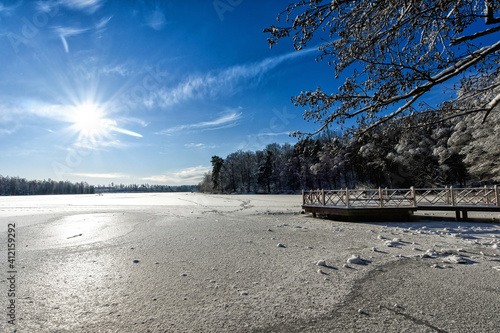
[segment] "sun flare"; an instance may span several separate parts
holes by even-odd
[[[78,132],[81,137],[90,138],[94,138],[105,136],[109,131],[109,121],[105,118],[105,114],[101,107],[95,104],[88,103],[84,104],[78,105],[75,109],[72,119],[73,124],[73,128]]]
[[[78,136],[77,143],[86,145],[97,146],[101,144],[112,137],[114,133],[119,133],[136,137],[142,137],[142,135],[138,133],[122,128],[117,127],[117,121],[109,118],[104,106],[102,105],[91,103],[84,103],[73,107],[70,118],[71,128]]]
[[[85,131],[89,132],[98,130],[100,129],[103,115],[102,111],[100,110],[98,106],[91,104],[84,104],[86,105],[81,105],[77,107],[74,116],[74,123],[76,128],[81,131]]]

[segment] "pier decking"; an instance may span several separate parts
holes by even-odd
[[[500,201],[498,185],[493,187],[467,188],[455,188],[451,187],[441,188],[416,188],[412,187],[408,189],[364,189],[316,190],[302,190],[303,203],[302,208],[307,212],[311,212],[314,218],[318,214],[332,215],[350,218],[350,219],[365,218],[381,219],[385,218],[398,219],[409,218],[416,210],[455,211],[456,220],[468,220],[468,211],[500,212]]]

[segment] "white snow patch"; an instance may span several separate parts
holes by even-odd
[[[324,260],[320,260],[315,264],[318,266],[327,266],[326,263],[326,261]]]
[[[353,264],[363,264],[364,262],[364,260],[359,257],[361,256],[357,255],[352,255],[351,258],[347,259],[347,262]]]

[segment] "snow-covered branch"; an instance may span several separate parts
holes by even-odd
[[[295,48],[299,49],[315,37],[323,40],[317,60],[328,60],[334,71],[335,79],[343,77],[345,81],[340,85],[334,82],[332,86],[338,88],[338,92],[328,93],[319,88],[315,91],[306,91],[292,98],[294,105],[305,107],[304,119],[320,124],[314,134],[326,131],[333,122],[343,126],[348,119],[355,119],[362,125],[372,129],[381,124],[407,114],[434,109],[444,117],[449,116],[457,101],[453,96],[447,101],[437,100],[434,107],[429,104],[435,101],[426,98],[431,90],[451,82],[456,93],[461,88],[456,83],[458,78],[464,82],[476,77],[483,83],[475,88],[491,94],[493,88],[486,90],[486,86],[491,86],[492,75],[498,72],[500,64],[500,41],[485,46],[479,42],[480,38],[500,32],[500,26],[465,34],[478,26],[479,21],[486,19],[487,24],[499,24],[500,3],[492,0],[476,0],[473,5],[468,1],[444,0],[413,0],[402,5],[399,1],[376,2],[369,0],[348,1],[304,0],[288,6],[285,12],[291,25],[279,28],[272,26],[264,31],[271,34],[269,41],[271,45],[283,38],[291,37]],[[470,108],[476,110],[489,109],[484,105]],[[462,103],[458,113],[467,111]],[[294,20],[289,19],[294,14],[298,14]],[[472,96],[469,91],[463,90],[466,94]],[[495,98],[495,106],[499,103]],[[414,106],[418,99],[418,107]]]

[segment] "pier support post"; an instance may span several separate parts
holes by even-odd
[[[379,207],[383,207],[384,206],[383,197],[383,192],[381,188],[379,187],[378,191],[379,193]]]

